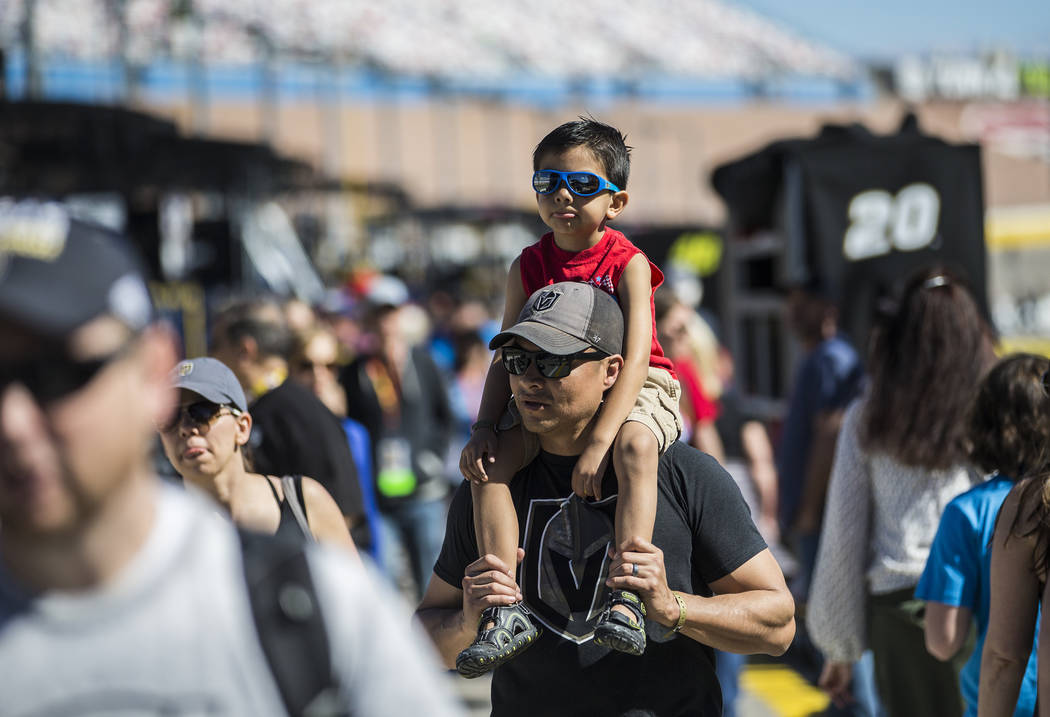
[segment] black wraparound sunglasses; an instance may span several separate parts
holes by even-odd
[[[523,375],[528,368],[529,364],[534,361],[541,375],[550,379],[558,379],[563,378],[571,373],[574,361],[588,361],[599,360],[608,356],[604,353],[596,351],[587,351],[568,354],[554,354],[543,351],[528,351],[515,347],[504,347],[502,351],[502,362],[508,373],[514,375]]]

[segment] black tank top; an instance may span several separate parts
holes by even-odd
[[[272,481],[268,476],[266,480],[278,504],[280,512],[280,519],[275,535],[295,540],[310,539],[310,535],[304,532],[297,521],[290,505],[287,500],[279,496]],[[304,516],[306,514],[306,508],[302,490],[302,475],[292,475],[295,495],[303,509]]]

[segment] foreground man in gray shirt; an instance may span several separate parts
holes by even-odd
[[[175,407],[168,373],[177,360],[171,335],[153,322],[145,286],[119,236],[71,220],[56,205],[0,203],[0,666],[0,713],[14,715],[170,714],[175,715],[282,715],[288,712],[253,619],[238,536],[232,524],[199,494],[160,482],[152,473],[148,457],[155,428]],[[398,715],[458,713],[427,647],[411,630],[409,617],[354,559],[338,550],[308,546],[305,554],[327,640],[332,686],[310,714]],[[229,430],[230,411],[217,410],[208,417],[192,415],[200,432]],[[303,593],[274,592],[290,614],[303,614]]]

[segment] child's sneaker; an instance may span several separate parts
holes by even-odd
[[[646,646],[646,636],[644,624],[645,608],[638,595],[632,591],[616,590],[611,593],[609,602],[599,619],[594,631],[594,643],[632,655],[639,656],[643,654]],[[622,605],[634,614],[634,619],[618,611],[611,609],[616,605]]]
[[[532,644],[541,632],[531,621],[531,614],[522,602],[507,606],[494,606],[487,608],[482,612],[477,636],[472,644],[458,655],[456,661],[456,669],[463,677],[472,678],[480,676],[504,663],[518,654]],[[487,629],[482,627],[491,624]]]

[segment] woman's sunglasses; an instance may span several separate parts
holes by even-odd
[[[158,426],[159,431],[166,433],[173,431],[182,425],[184,420],[189,420],[191,426],[202,428],[206,426],[210,427],[222,414],[222,409],[228,409],[229,413],[238,417],[242,412],[235,407],[224,404],[218,404],[208,401],[200,401],[191,404],[178,407],[169,420],[165,423]]]
[[[608,355],[602,352],[580,352],[562,355],[540,351],[532,352],[514,347],[507,347],[502,349],[502,363],[507,372],[513,375],[524,375],[530,363],[534,361],[540,374],[544,377],[550,379],[559,379],[563,378],[571,373],[574,361],[590,361],[603,359]]]
[[[592,196],[606,189],[615,192],[620,191],[618,187],[599,175],[589,172],[563,172],[555,170],[540,170],[533,172],[532,185],[535,192],[542,195],[549,194],[557,190],[563,181],[572,194],[583,197]]]

